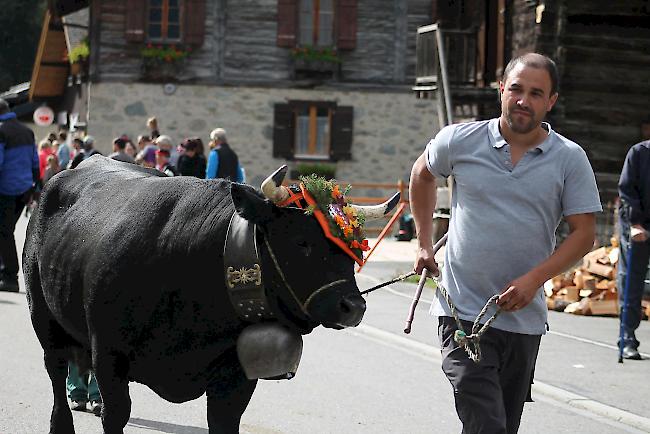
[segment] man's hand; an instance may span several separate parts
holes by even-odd
[[[419,248],[417,253],[416,258],[414,265],[414,270],[416,274],[421,275],[423,268],[427,269],[431,276],[438,276],[439,274],[438,265],[435,260],[434,256],[433,247],[429,247],[423,248]]]
[[[502,310],[512,312],[524,308],[532,301],[541,285],[530,273],[522,276],[512,281],[502,292],[497,302]]]
[[[638,224],[635,224],[631,226],[631,228],[630,233],[632,241],[635,242],[645,242],[648,238],[647,232],[646,231],[644,227]]]

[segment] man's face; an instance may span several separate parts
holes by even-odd
[[[545,116],[552,108],[558,97],[557,93],[551,95],[551,80],[548,72],[544,69],[527,66],[523,64],[517,64],[507,77],[505,83],[500,81],[501,105],[502,115],[513,132],[520,134],[526,134],[538,127]]]

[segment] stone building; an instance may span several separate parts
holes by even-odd
[[[60,65],[56,72],[44,57],[38,58],[32,83],[32,98],[48,101],[60,112],[74,115],[77,126],[83,126],[95,137],[98,149],[107,152],[114,137],[126,134],[132,137],[147,132],[145,124],[147,117],[157,116],[161,131],[179,142],[186,136],[200,136],[206,143],[211,129],[225,127],[232,147],[238,152],[251,184],[258,184],[268,173],[285,163],[294,168],[301,163],[325,163],[335,166],[337,179],[350,182],[386,182],[407,181],[412,162],[420,155],[429,137],[438,129],[435,104],[416,98],[411,89],[415,76],[415,29],[432,21],[431,0],[101,0],[52,0],[41,40],[43,54],[58,49],[50,34],[61,31],[66,35],[67,50],[73,49],[72,32],[86,28],[90,54],[81,71],[74,74]]]

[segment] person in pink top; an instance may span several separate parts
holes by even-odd
[[[47,166],[47,157],[54,154],[56,158],[55,152],[53,149],[50,141],[44,138],[39,144],[39,149],[38,153],[39,159],[39,167],[40,179],[43,180]]]

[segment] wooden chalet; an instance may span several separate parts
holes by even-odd
[[[643,0],[616,2],[605,0],[574,1],[560,0],[466,0],[444,1],[433,1],[434,27],[440,30],[445,50],[452,121],[489,118],[499,113],[495,88],[505,65],[512,57],[531,51],[545,54],[556,60],[560,71],[560,100],[548,117],[555,130],[578,143],[586,150],[596,174],[604,204],[616,196],[616,184],[627,150],[642,139],[641,126],[650,120],[650,110],[647,103],[650,81],[650,3]],[[434,47],[435,31],[420,32],[420,51],[418,55],[418,71],[414,88],[420,97],[435,97],[442,81],[438,75]]]

